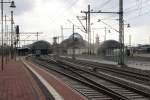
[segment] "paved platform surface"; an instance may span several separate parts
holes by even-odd
[[[61,97],[65,100],[86,100],[85,97],[84,97],[80,94],[67,85],[62,81],[58,78],[49,72],[44,70],[45,69],[43,69],[39,67],[37,67],[39,66],[35,64],[27,61],[24,61],[28,63],[28,66],[29,64],[31,68],[32,67],[39,75],[40,73],[40,76],[44,78],[46,81],[47,82],[52,86]]]
[[[36,82],[32,77],[31,74],[24,66],[21,62],[22,61],[8,60],[10,61],[6,64],[4,64],[4,71],[0,70],[0,100],[46,100],[44,95]]]

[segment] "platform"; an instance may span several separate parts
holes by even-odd
[[[18,60],[20,61],[10,60],[9,60],[7,64],[4,64],[4,68],[3,72],[1,69],[0,74],[0,100],[86,100],[85,97],[84,97],[74,90],[67,85],[55,76],[52,74],[46,71],[34,64],[29,61],[22,59]],[[49,92],[50,96],[52,96],[52,98],[51,99],[47,98],[47,97],[43,91]],[[36,76],[40,82],[45,88],[47,90],[43,90],[44,88],[41,88],[41,84],[39,84],[35,78]],[[47,94],[48,96],[48,93]]]
[[[37,65],[29,61],[25,60],[23,60],[23,61],[27,67],[31,70],[35,72],[40,79],[44,85],[48,88],[49,92],[51,92],[53,96],[56,100],[86,100],[85,97],[84,97],[73,89],[67,85],[58,78],[49,72],[41,68]]]
[[[36,82],[33,78],[31,74],[24,66],[20,61],[10,60],[9,60],[7,64],[5,62],[4,65],[4,71],[0,70],[0,100],[46,100],[46,99],[40,88]]]

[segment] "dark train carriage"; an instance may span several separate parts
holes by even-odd
[[[52,47],[50,43],[46,41],[41,40],[41,41],[34,42],[31,46],[32,55],[33,54],[39,55],[43,55],[50,54],[52,51]]]

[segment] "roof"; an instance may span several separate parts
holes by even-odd
[[[73,34],[68,38],[72,39],[74,35],[74,38],[83,39],[83,38],[79,33],[75,33]]]
[[[50,49],[51,48],[51,44],[49,42],[42,40],[38,41],[37,41],[31,44],[30,47],[32,49]]]
[[[114,40],[108,40],[104,41],[101,45],[101,48],[105,49],[114,48],[119,48],[120,44],[118,41]]]
[[[80,34],[76,33],[75,33],[73,34],[72,34],[69,38],[64,40],[63,42],[62,40],[61,47],[68,49],[66,48],[72,48],[74,44],[75,48],[84,48],[86,46],[86,42],[84,41],[82,36]],[[74,41],[76,42],[73,42],[73,36],[74,34]]]

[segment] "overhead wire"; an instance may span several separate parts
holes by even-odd
[[[136,16],[128,18],[127,20],[128,20],[132,21],[137,19],[145,15],[146,15],[150,14],[150,10],[148,11]]]
[[[137,4],[134,3],[133,5],[126,8],[125,8],[124,12],[126,12],[124,14],[126,18],[126,14],[127,15],[132,12],[137,11],[136,7],[137,9]],[[140,7],[139,5],[139,10],[142,10],[144,8],[149,6],[150,5],[146,4],[150,2],[148,0],[144,0],[142,3],[143,6]],[[76,2],[76,0],[72,3],[71,4],[71,5],[64,10],[64,11],[57,15],[58,16],[64,12],[68,9],[72,8],[72,6],[73,8],[76,3],[77,2],[79,1],[77,0]],[[104,2],[100,4],[103,5],[99,7],[102,8],[109,4],[112,0],[107,0]],[[109,17],[104,17],[104,19],[112,19],[112,16],[112,15]],[[59,17],[54,17],[56,18],[52,19],[51,23],[54,23],[55,19]],[[118,17],[117,15],[116,17],[114,16],[113,15],[114,18],[113,19],[117,19]],[[140,14],[143,15],[143,13]],[[111,9],[111,8],[110,7],[110,9]],[[148,12],[147,11],[147,13],[148,13]],[[144,14],[145,14],[145,13],[144,12]],[[136,17],[137,17],[137,16],[136,15]],[[127,18],[127,20],[128,20],[128,19]]]
[[[112,1],[107,4],[108,5],[110,6],[103,5],[106,6],[101,9],[103,10],[113,10],[111,9],[116,10],[117,8],[118,7],[114,4],[116,4],[116,0],[110,0]],[[112,3],[111,4],[111,5],[108,4]]]
[[[111,2],[113,0],[106,0],[104,3],[100,4],[100,8],[102,8]]]
[[[143,7],[143,5],[142,7],[143,3],[147,3],[148,2],[143,2],[142,0],[142,4],[139,8],[141,11]],[[106,19],[111,19],[111,17],[106,17],[108,18],[103,18]],[[117,19],[116,16],[114,19],[118,20]],[[109,26],[111,26],[110,24]],[[133,7],[133,6],[132,5],[132,7]],[[145,6],[144,5],[144,7],[145,7]],[[147,7],[147,6],[146,5],[146,7]],[[126,9],[127,9],[127,8],[126,7]],[[128,7],[128,9],[129,9],[129,8]],[[130,7],[130,9],[131,9],[131,8]],[[148,12],[147,11],[147,13],[148,13]],[[144,12],[144,14],[145,14],[145,13]],[[116,22],[117,22],[117,21],[116,20]],[[105,24],[106,24],[106,23],[105,22]],[[116,23],[116,25],[117,25],[117,24]]]
[[[150,2],[146,2],[144,3],[145,2],[142,3],[140,8],[135,5],[129,8],[127,8],[123,11],[126,13],[131,13],[135,11],[142,10],[140,9],[146,8],[150,6]]]
[[[129,20],[125,17],[129,17],[130,16],[128,15],[133,16],[132,14],[135,14],[134,15],[136,14],[131,12],[138,12],[138,10],[140,9],[141,10],[146,8],[149,7],[150,3],[148,0],[144,0],[146,1],[142,1],[142,4],[141,9],[139,6],[139,9],[138,8],[137,10],[137,5],[133,4],[132,6],[125,8],[124,13],[124,19]],[[137,17],[141,15],[142,16],[144,14],[148,14],[149,12],[142,13],[141,11],[139,12],[142,14],[138,14],[138,16],[137,15],[134,17],[131,18],[136,18]],[[111,16],[107,17],[106,18],[106,19],[110,19],[113,17]],[[116,16],[113,16],[114,19],[118,19],[118,16],[114,17]],[[130,12],[131,14],[129,14]]]
[[[147,3],[145,7],[145,4],[143,4],[144,6],[142,6],[142,8],[139,9],[143,9],[144,12],[142,13],[141,11],[140,14],[139,14],[137,9],[134,10],[132,12],[137,12],[137,13],[131,13],[131,12],[129,12],[127,13],[125,12],[125,16],[127,20],[130,20],[131,21],[131,19],[137,19],[139,17],[140,18],[142,16],[147,14],[149,14],[150,11],[150,9],[147,11],[144,10],[147,9],[147,7],[149,7],[150,4],[149,2],[147,2],[147,0],[146,1],[143,1],[143,3]],[[131,15],[131,14],[134,14],[135,15],[130,17],[128,16],[129,14]],[[131,13],[131,14],[130,14]]]

